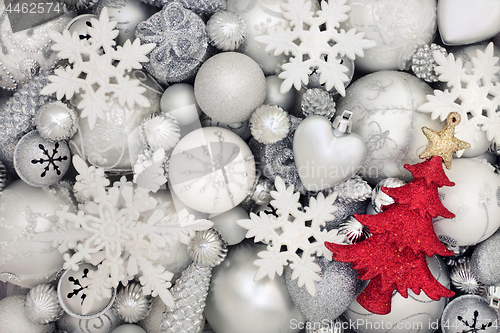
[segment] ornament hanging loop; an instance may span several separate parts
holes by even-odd
[[[347,110],[343,110],[342,115],[336,117],[332,125],[335,130],[334,131],[334,132],[336,136],[340,136],[346,133],[351,133],[352,121],[350,120],[352,116],[352,112]]]

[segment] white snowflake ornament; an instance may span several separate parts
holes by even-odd
[[[174,307],[174,299],[169,290],[173,275],[159,262],[162,257],[171,255],[169,243],[175,240],[187,245],[196,232],[211,228],[213,223],[207,220],[197,220],[184,209],[174,214],[168,207],[171,202],[163,202],[158,198],[154,198],[149,195],[150,190],[135,186],[124,178],[114,183],[112,187],[108,187],[102,169],[89,166],[76,154],[72,161],[79,174],[74,188],[78,197],[84,200],[76,214],[72,212],[66,207],[57,212],[58,220],[53,226],[51,231],[32,235],[33,239],[52,243],[63,255],[65,262],[63,268],[77,270],[80,262],[85,261],[97,266],[97,271],[89,272],[88,277],[80,282],[86,290],[86,297],[81,311],[88,312],[95,302],[110,296],[113,288],[117,287],[120,282],[125,285],[137,276],[145,295],[159,296],[167,306]]]
[[[499,58],[494,56],[494,48],[493,43],[489,43],[484,52],[477,50],[477,56],[471,58],[472,70],[466,71],[460,58],[456,59],[451,52],[447,57],[438,51],[433,52],[433,57],[438,65],[435,69],[440,81],[446,82],[449,88],[443,91],[435,90],[433,95],[427,95],[428,102],[418,107],[419,111],[430,113],[432,119],[440,118],[441,122],[445,120],[450,112],[454,111],[460,113],[462,122],[454,128],[456,137],[471,144],[472,150],[480,141],[479,131],[485,131],[488,141],[500,142],[500,83],[496,82],[495,74],[500,70],[498,62]],[[459,158],[463,155],[464,149],[456,153]]]
[[[285,30],[278,25],[268,29],[266,34],[255,37],[256,41],[265,44],[267,52],[274,50],[274,55],[287,54],[291,55],[289,62],[282,65],[282,71],[278,76],[285,81],[281,85],[280,92],[287,93],[293,85],[299,91],[302,83],[308,85],[310,75],[314,69],[320,74],[319,83],[325,85],[326,91],[335,88],[343,97],[345,94],[344,83],[350,81],[345,72],[349,71],[340,58],[346,56],[354,61],[356,55],[362,57],[364,54],[363,50],[376,46],[375,42],[363,38],[365,33],[356,33],[356,29],[351,29],[347,32],[342,29],[338,30],[340,23],[348,19],[347,13],[351,8],[345,4],[347,0],[321,1],[321,9],[314,14],[311,10],[311,1],[301,0],[288,0],[282,6],[284,18],[290,21],[290,27]]]
[[[58,53],[58,59],[67,59],[71,65],[55,70],[55,75],[49,76],[50,83],[40,92],[46,95],[54,93],[59,101],[65,96],[68,100],[81,90],[81,100],[76,107],[81,110],[80,118],[88,118],[90,129],[94,129],[97,119],[106,119],[105,113],[109,108],[108,103],[114,99],[118,100],[119,104],[131,108],[136,104],[147,108],[151,104],[143,94],[146,88],[142,87],[139,80],[132,79],[126,74],[132,70],[142,68],[140,63],[150,61],[146,55],[156,47],[155,43],[141,45],[140,40],[136,39],[132,44],[129,39],[121,46],[115,46],[114,38],[118,36],[119,30],[115,29],[117,21],[109,21],[108,8],[104,7],[98,20],[91,17],[91,25],[88,29],[89,39],[80,39],[78,33],[65,30],[61,33],[53,31],[48,34],[55,43],[51,48]]]
[[[261,211],[259,215],[251,213],[250,219],[238,220],[237,224],[248,230],[246,238],[255,237],[255,242],[262,241],[268,245],[266,251],[258,252],[259,259],[253,263],[259,267],[254,279],[259,280],[267,276],[273,280],[276,274],[281,276],[283,272],[283,267],[289,264],[293,271],[292,280],[298,279],[298,287],[305,285],[307,291],[314,297],[316,290],[314,281],[320,281],[321,277],[316,273],[322,270],[319,265],[315,263],[315,256],[322,256],[332,261],[332,253],[325,247],[324,242],[342,243],[344,237],[337,235],[337,230],[328,231],[324,229],[326,222],[334,219],[333,213],[338,209],[333,204],[338,196],[335,191],[326,198],[320,192],[316,199],[311,197],[308,207],[303,208],[299,202],[300,192],[294,192],[294,186],[286,187],[284,181],[278,176],[275,181],[276,191],[272,191],[271,195],[274,199],[271,204],[276,210],[278,217]]]

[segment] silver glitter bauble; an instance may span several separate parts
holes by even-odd
[[[119,318],[127,323],[136,323],[144,319],[149,313],[151,309],[151,295],[143,295],[142,286],[138,283],[132,282],[118,292],[117,294],[112,308],[114,312]]]
[[[201,18],[193,12],[185,8],[178,2],[172,2],[163,7],[161,11],[153,15],[145,21],[138,24],[135,32],[135,36],[140,39],[142,44],[147,43],[156,43],[155,49],[148,55],[149,62],[143,64],[144,68],[159,81],[165,84],[169,82],[179,82],[193,77],[207,56],[208,38],[205,25]]]
[[[265,245],[244,241],[234,246],[229,250],[227,258],[218,266],[214,268],[206,303],[205,314],[208,322],[215,332],[220,333],[274,333],[278,332],[297,333],[301,330],[290,326],[292,322],[298,323],[303,322],[303,317],[290,298],[286,288],[284,276],[277,276],[272,280],[267,277],[255,282],[254,277],[258,269],[253,262],[259,258],[257,253],[266,249]]]
[[[454,287],[458,290],[463,292],[467,294],[480,294],[485,291],[485,287],[474,275],[471,270],[470,263],[468,259],[452,268],[450,275],[451,282]]]
[[[141,124],[141,133],[140,131],[141,138],[145,145],[149,147],[151,150],[155,151],[162,148],[167,151],[173,148],[178,142],[180,138],[180,129],[177,120],[173,117],[164,113],[154,113],[143,120]]]
[[[44,104],[39,110],[35,119],[35,126],[41,137],[47,140],[52,141],[68,140],[76,133],[77,127],[77,116],[76,112],[65,104],[59,101]]]
[[[498,311],[490,307],[487,301],[482,297],[475,295],[464,295],[456,298],[447,305],[444,310],[441,317],[441,328],[443,333],[483,332],[484,333],[498,333],[498,324],[500,320]]]
[[[319,323],[320,322],[307,322],[305,325],[305,333],[343,333],[344,331],[344,326],[342,325],[345,325],[341,319],[339,318],[338,318],[334,320],[327,323],[323,322]]]
[[[226,1],[222,0],[140,0],[147,4],[159,7],[163,7],[169,3],[176,1],[178,1],[186,8],[198,13],[209,15],[213,14],[217,12],[222,11],[226,9]]]
[[[31,131],[22,137],[16,146],[14,154],[14,166],[17,173],[22,180],[28,184],[35,187],[42,187],[54,184],[61,180],[68,170],[71,164],[71,154],[68,144],[64,141],[53,142],[46,140],[39,135],[37,131]]]
[[[211,16],[207,23],[207,30],[210,41],[214,46],[223,51],[233,51],[239,48],[246,38],[246,28],[245,23],[240,15],[230,11],[220,11]]]
[[[161,326],[161,332],[176,333],[197,333],[201,332],[202,327],[204,320],[203,314],[211,276],[211,267],[203,267],[193,263],[182,273],[180,278],[176,281],[175,286],[171,289],[175,302],[175,307],[171,308],[167,307],[164,316]]]
[[[54,323],[43,325],[35,323],[28,318],[24,310],[25,295],[14,295],[5,298],[0,301],[0,333],[52,333],[55,329]]]
[[[487,285],[496,285],[500,284],[500,231],[497,232],[476,246],[470,260],[471,270],[478,280]]]
[[[287,289],[291,298],[295,304],[308,321],[313,322],[318,322],[333,321],[345,311],[354,299],[360,282],[357,278],[357,272],[351,268],[349,263],[341,263],[333,260],[329,261],[324,257],[317,257],[315,261],[322,269],[318,273],[321,278],[320,282],[315,282],[316,292],[316,296],[311,296],[304,287],[298,287],[297,283],[291,279],[293,271],[287,267],[285,277]]]
[[[418,47],[416,51],[412,57],[412,63],[411,68],[414,73],[418,78],[422,79],[427,82],[435,82],[439,81],[439,75],[435,71],[437,64],[433,57],[433,53],[436,51],[440,52],[446,56],[447,52],[445,48],[433,43],[429,46],[428,44]]]
[[[275,143],[283,139],[288,135],[290,128],[290,122],[288,118],[288,114],[282,108],[275,105],[262,105],[253,112],[250,118],[250,128],[253,138],[261,143],[266,144]]]
[[[26,297],[24,304],[24,309],[27,317],[35,323],[42,325],[48,324],[54,322],[62,316],[63,310],[59,303],[57,293],[54,287],[48,284],[41,284],[31,289]]]
[[[0,158],[11,173],[14,169],[14,151],[17,144],[23,135],[34,129],[33,120],[38,109],[43,105],[50,101],[54,100],[53,96],[39,95],[42,88],[50,82],[47,80],[48,73],[44,73],[35,77],[17,91],[12,97],[5,101],[2,101],[0,107],[3,113],[2,117],[0,117]]]
[[[92,7],[98,3],[100,1],[98,0],[63,0],[70,8],[74,8],[78,10],[84,10]]]
[[[392,188],[401,187],[407,183],[397,178],[386,178],[378,183],[373,190],[371,195],[372,205],[376,213],[380,213],[382,210],[382,206],[392,205],[395,201],[388,195],[381,191],[381,187],[387,187]]]
[[[188,252],[191,258],[197,265],[205,267],[214,267],[218,265],[223,261],[227,254],[226,242],[222,238],[221,234],[216,229],[211,229],[203,231],[198,231],[191,239],[188,246]]]
[[[321,89],[314,88],[312,89],[307,89],[301,98],[301,110],[305,117],[316,115],[323,116],[330,120],[335,114],[335,103],[332,96],[327,92]]]

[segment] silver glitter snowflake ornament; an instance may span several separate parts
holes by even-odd
[[[439,75],[435,72],[435,68],[438,64],[436,62],[433,57],[433,53],[437,51],[441,52],[445,57],[447,54],[446,48],[433,43],[429,46],[428,44],[418,47],[416,51],[412,57],[412,63],[411,68],[414,73],[418,78],[422,79],[427,82],[435,82],[439,81]]]
[[[230,11],[220,11],[211,16],[207,23],[207,30],[210,41],[214,46],[223,51],[233,51],[239,48],[246,39],[246,26],[244,21],[240,15]]]
[[[183,7],[181,3],[175,1],[165,5],[161,11],[153,15],[148,19],[138,24],[134,35],[141,40],[141,43],[156,43],[156,47],[149,55],[149,63],[144,65],[145,69],[159,81],[163,83],[183,81],[194,76],[202,63],[207,58],[208,38],[205,24],[197,14]]]
[[[320,74],[319,83],[324,84],[327,91],[335,88],[342,96],[346,95],[344,83],[351,79],[344,73],[349,70],[342,62],[341,57],[346,56],[350,59],[354,60],[356,56],[364,56],[363,50],[376,46],[376,43],[370,40],[364,39],[364,33],[357,33],[354,28],[347,31],[339,29],[340,23],[347,20],[350,7],[345,4],[347,0],[327,1],[321,1],[321,9],[314,14],[311,10],[311,1],[303,0],[289,0],[282,5],[284,18],[290,21],[290,28],[284,29],[277,25],[267,30],[267,34],[255,37],[256,41],[266,45],[266,52],[274,51],[274,55],[287,54],[291,55],[289,62],[282,65],[282,71],[279,76],[283,81],[280,89],[281,93],[286,93],[293,86],[298,90],[309,82],[309,75],[315,70]]]
[[[302,95],[300,107],[305,117],[316,115],[323,116],[330,120],[334,116],[336,111],[335,107],[336,105],[334,101],[332,96],[327,92],[321,89],[317,88],[307,89],[305,93]]]
[[[50,83],[40,93],[48,95],[56,92],[56,98],[60,100],[64,97],[69,100],[76,94],[80,93],[81,100],[76,107],[81,110],[80,117],[88,119],[90,129],[94,129],[97,119],[106,119],[106,113],[110,108],[110,103],[116,99],[122,107],[126,105],[130,108],[137,104],[143,107],[150,107],[150,102],[143,94],[146,89],[140,85],[140,81],[129,77],[125,74],[135,69],[142,69],[141,62],[148,62],[147,54],[157,45],[152,43],[142,45],[137,38],[132,44],[129,39],[121,46],[116,46],[115,38],[119,35],[119,30],[115,29],[117,22],[109,20],[107,8],[103,7],[99,19],[90,18],[91,24],[88,28],[89,39],[81,40],[77,32],[72,33],[65,29],[62,34],[57,32],[49,32],[50,37],[55,41],[52,50],[57,51],[59,59],[68,59],[70,65],[55,70],[55,75],[49,76]]]

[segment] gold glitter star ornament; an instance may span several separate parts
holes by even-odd
[[[419,157],[423,159],[438,156],[442,157],[444,163],[447,169],[451,168],[453,153],[459,150],[471,148],[470,144],[455,137],[454,135],[455,127],[461,122],[461,117],[459,113],[455,112],[450,112],[446,119],[447,125],[439,132],[424,126],[422,130],[429,142],[429,144]]]

